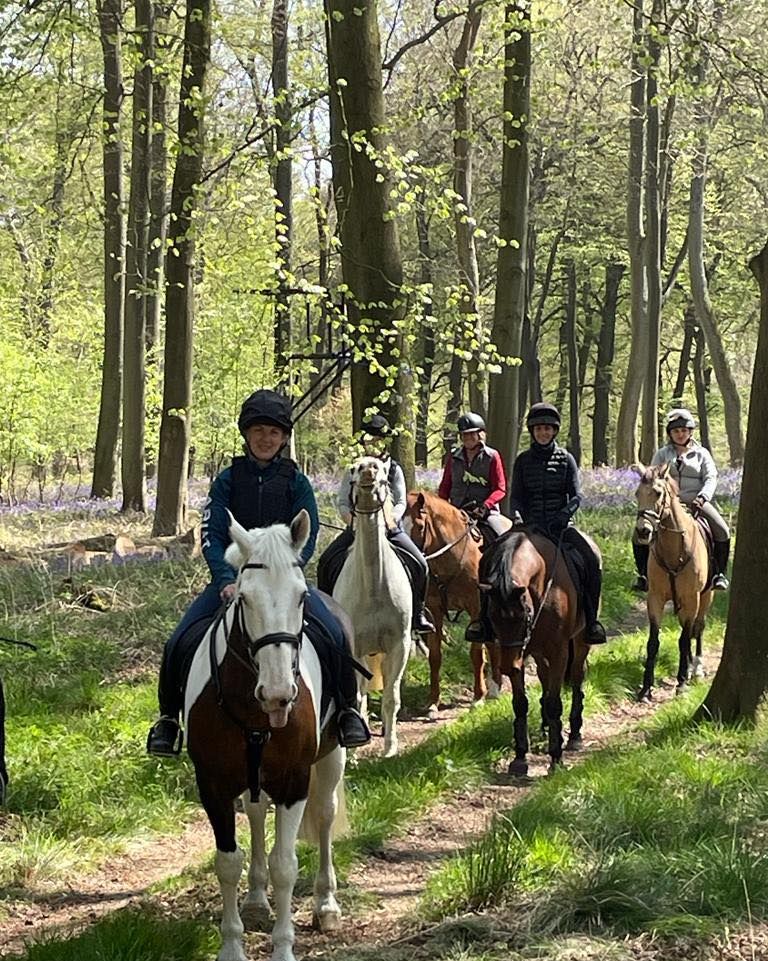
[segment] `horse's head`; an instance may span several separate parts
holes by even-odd
[[[299,654],[302,634],[304,603],[308,591],[300,563],[300,554],[310,534],[310,517],[303,509],[294,519],[290,526],[279,524],[266,528],[247,531],[231,517],[230,532],[232,542],[225,552],[225,560],[238,570],[235,599],[235,624],[239,626],[247,657],[256,676],[255,696],[261,708],[269,715],[271,728],[285,727],[291,707],[298,696]]]
[[[506,646],[526,646],[530,638],[535,615],[535,606],[532,588],[546,566],[545,562],[532,543],[526,531],[509,532],[493,543],[482,556],[479,572],[479,590],[489,595],[492,608],[502,628],[499,635]]]
[[[407,506],[403,521],[404,528],[413,541],[420,550],[425,551],[428,537],[429,517],[425,496],[423,492],[409,492],[407,499]]]
[[[383,460],[373,457],[366,456],[357,460],[350,468],[350,496],[353,515],[375,515],[382,511],[389,525],[392,520],[391,515],[392,502],[389,481],[389,460]]]
[[[669,463],[659,466],[649,467],[634,465],[632,469],[641,478],[636,493],[638,508],[635,527],[637,541],[641,544],[649,544],[656,532],[662,520],[671,510],[671,502],[677,491],[674,479],[669,476]]]

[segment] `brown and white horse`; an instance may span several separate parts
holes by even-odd
[[[232,518],[226,559],[239,570],[234,601],[210,628],[195,655],[186,688],[185,716],[189,754],[194,763],[200,796],[216,840],[215,868],[223,900],[219,961],[245,961],[242,940],[245,919],[250,923],[268,916],[267,882],[271,879],[275,914],[272,961],[294,961],[291,899],[299,867],[295,850],[298,834],[319,844],[320,858],[314,888],[314,917],[323,931],[337,928],[340,917],[332,855],[333,823],[345,819],[343,781],[346,753],[324,730],[329,712],[323,699],[321,666],[314,648],[302,631],[306,583],[298,560],[310,530],[309,515],[302,510],[291,524],[247,531]],[[245,856],[236,843],[234,801],[241,793],[251,829],[251,857],[246,898],[238,911],[237,888]],[[263,825],[270,800],[275,804],[275,843],[267,859]]]
[[[669,464],[651,467],[636,464],[633,469],[641,477],[636,493],[638,508],[636,523],[636,536],[639,543],[649,544],[647,609],[649,621],[649,632],[643,681],[638,700],[650,700],[654,681],[654,670],[659,647],[659,630],[666,602],[672,601],[680,626],[677,684],[678,692],[684,687],[691,676],[703,676],[702,655],[702,637],[706,615],[712,602],[712,591],[709,585],[709,560],[707,544],[696,520],[679,499],[677,484],[669,474]],[[692,658],[691,639],[696,641],[696,654]]]
[[[426,556],[430,572],[428,604],[436,629],[427,639],[430,669],[430,688],[428,714],[429,720],[437,720],[440,700],[440,677],[444,636],[444,621],[449,611],[467,612],[471,622],[480,618],[480,597],[478,587],[478,571],[481,555],[481,538],[465,513],[438,496],[428,492],[417,491],[409,493],[403,523],[414,542]],[[486,645],[475,643],[470,644],[470,657],[474,673],[473,702],[480,703],[486,696],[491,699],[498,697],[501,681],[498,646],[494,642]],[[491,666],[491,673],[486,686],[485,672],[485,654]]]

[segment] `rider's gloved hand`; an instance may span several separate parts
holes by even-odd
[[[236,588],[235,583],[225,585],[220,592],[220,598],[223,604],[229,604],[235,596]]]
[[[490,510],[486,505],[482,504],[475,507],[471,512],[473,517],[479,521],[485,521],[488,517]]]

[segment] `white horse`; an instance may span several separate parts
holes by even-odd
[[[400,705],[400,686],[411,647],[412,591],[406,571],[387,538],[387,530],[394,524],[391,495],[388,483],[388,463],[373,457],[362,457],[351,466],[350,494],[355,540],[334,587],[333,596],[348,613],[353,624],[355,656],[370,664],[371,655],[381,654],[381,673],[383,681],[382,714],[385,741],[384,756],[394,756],[398,749],[396,721]],[[361,683],[363,699],[363,714],[367,713],[367,681]]]
[[[332,831],[344,828],[346,821],[343,786],[346,751],[323,734],[329,711],[322,712],[322,674],[316,650],[303,632],[303,608],[307,590],[299,559],[310,530],[309,515],[302,510],[291,524],[247,531],[232,519],[226,559],[239,570],[234,601],[209,630],[194,658],[185,694],[185,719],[189,753],[194,763],[200,796],[216,839],[215,869],[222,893],[222,945],[217,961],[246,961],[242,940],[245,919],[251,924],[268,916],[267,884],[271,878],[275,911],[272,961],[295,961],[291,899],[299,867],[295,851],[298,834],[320,845],[319,866],[314,885],[314,916],[322,931],[336,930],[341,919],[332,854]],[[244,857],[236,842],[234,800],[241,793],[251,829],[251,857],[246,898],[238,912],[237,889]],[[271,798],[275,805],[275,843],[267,859],[263,826]]]

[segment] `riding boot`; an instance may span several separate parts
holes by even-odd
[[[317,584],[319,589],[328,595],[332,595],[336,580],[343,566],[343,558],[354,541],[354,533],[351,527],[346,527],[331,543],[320,556],[317,568]]]
[[[585,630],[585,639],[588,644],[593,645],[605,643],[607,639],[605,628],[599,620],[598,615],[602,584],[602,573],[599,560],[592,548],[580,534],[577,541],[575,534],[571,533],[569,540],[580,549],[580,553],[584,561],[585,581],[583,588],[583,606],[586,625]]]
[[[649,553],[649,546],[633,542],[632,547],[637,574],[636,581],[632,584],[632,589],[641,592],[647,592],[648,586],[647,572]]]
[[[465,630],[465,640],[471,643],[479,642],[484,643],[490,643],[493,639],[493,629],[490,618],[489,605],[489,598],[486,592],[481,592],[480,597],[480,614],[478,619],[471,622]]]
[[[425,634],[434,633],[436,629],[426,609],[426,595],[428,588],[428,577],[424,577],[420,570],[417,576],[412,569],[412,589],[413,599],[412,630],[419,634]]]
[[[727,570],[730,548],[730,539],[723,541],[715,541],[713,547],[715,573],[713,579],[712,586],[714,590],[718,590],[725,591],[729,589],[729,581],[727,577]]]
[[[160,672],[158,694],[161,716],[151,728],[147,736],[146,749],[149,754],[163,757],[179,755],[183,744],[183,736],[178,719],[181,711],[180,693],[172,681],[170,664],[173,654],[173,644],[169,641],[165,647]]]
[[[366,722],[360,713],[358,707],[358,692],[356,670],[350,659],[339,652],[336,675],[337,687],[335,698],[337,709],[336,717],[339,743],[342,747],[351,748],[367,744],[371,738],[371,733]]]

